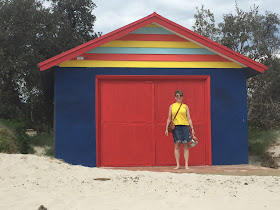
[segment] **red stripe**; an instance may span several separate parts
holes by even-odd
[[[187,42],[189,41],[179,36],[171,34],[129,34],[127,35],[122,37],[116,40],[131,41],[165,41],[182,41]]]
[[[84,57],[84,60],[98,60],[119,61],[183,61],[188,62],[186,61],[195,62],[231,62],[231,61],[222,57],[218,55],[169,55],[149,54],[102,54],[84,53],[86,54],[80,55]],[[76,60],[78,59],[74,58],[70,60]]]

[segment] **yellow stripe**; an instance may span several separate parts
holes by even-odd
[[[190,42],[186,42],[168,41],[122,41],[116,40],[118,41],[112,41],[103,45],[99,46],[102,47],[129,47],[148,48],[202,48],[202,47],[194,43]]]
[[[155,24],[150,24],[145,26],[146,27],[161,27]]]
[[[60,64],[60,67],[123,67],[156,68],[242,68],[242,66],[232,62],[170,62],[148,61],[104,61],[84,60],[69,60]]]

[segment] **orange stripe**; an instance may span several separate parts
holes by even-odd
[[[164,55],[152,54],[102,54],[86,53],[81,55],[84,59],[85,60],[102,60],[107,61],[111,60],[112,61],[183,61],[188,62],[186,61],[193,62],[231,62],[231,61],[222,57],[218,55],[177,55],[171,54],[173,55],[168,55],[162,54]],[[74,58],[70,60],[77,60],[77,58]]]
[[[189,41],[176,35],[170,34],[129,34],[127,35],[115,40],[130,41],[164,41],[183,41],[187,42]]]

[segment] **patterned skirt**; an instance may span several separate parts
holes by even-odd
[[[173,132],[174,143],[189,143],[191,140],[191,136],[190,127],[187,125],[177,125],[176,124],[175,129]]]

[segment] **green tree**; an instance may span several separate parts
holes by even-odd
[[[55,33],[52,42],[55,42],[55,51],[60,53],[66,50],[70,49],[88,41],[97,37],[98,37],[98,34],[94,33],[93,29],[96,18],[92,13],[96,5],[90,0],[77,0],[79,1],[71,0],[52,0],[52,5],[51,9],[52,15],[53,28],[52,28]]]
[[[26,95],[25,82],[28,77],[31,77],[34,67],[38,61],[37,55],[38,51],[33,46],[36,39],[36,34],[41,20],[40,11],[43,8],[41,3],[33,0],[26,0],[22,1],[16,0],[11,1],[2,1],[0,5],[0,28],[1,32],[0,45],[1,77],[0,82],[0,103],[2,112],[6,112],[2,108],[13,107],[14,112],[19,110],[23,113],[27,115],[25,105],[22,101]],[[39,77],[32,79],[35,81],[39,79]]]
[[[254,77],[247,80],[248,94],[247,93],[248,103],[248,117],[249,123],[255,127],[267,128],[280,126],[280,65],[280,59],[274,56],[271,58],[269,58],[263,61],[264,64],[268,66],[268,71],[263,74],[260,74]]]
[[[268,66],[268,71],[263,74],[250,78],[247,81],[248,92],[247,96],[248,100],[248,117],[249,123],[263,127],[268,126],[275,126],[280,125],[280,100],[279,83],[280,79],[279,58],[277,58],[280,44],[279,33],[280,20],[278,14],[266,11],[264,15],[259,13],[259,8],[254,5],[251,7],[249,12],[244,11],[236,5],[235,10],[236,14],[229,13],[223,15],[223,21],[218,24],[218,28],[215,29],[215,25],[214,18],[211,19],[214,21],[207,21],[209,17],[214,15],[202,5],[201,10],[197,10],[196,21],[193,28],[199,33],[212,39],[233,50],[251,58]],[[219,35],[211,32],[213,31],[219,31]],[[208,34],[212,34],[212,37]]]
[[[223,17],[223,22],[218,24],[221,31],[221,41],[220,43],[234,50],[255,60],[262,61],[273,55],[279,47],[278,27],[280,23],[278,15],[270,12],[266,12],[265,15],[259,14],[259,8],[253,5],[248,13],[239,8],[236,3],[236,14],[225,14]]]
[[[195,22],[192,28],[193,28],[193,30],[201,35],[209,38],[215,41],[219,41],[219,36],[220,32],[219,28],[216,27],[215,19],[214,15],[209,9],[205,9],[204,5],[202,5],[200,9],[197,7],[196,6],[197,14],[194,15],[195,21]]]
[[[93,10],[96,6],[91,0],[52,0],[51,6],[46,8],[43,1],[37,0],[0,0],[0,105],[0,118],[7,118],[5,119],[17,118],[22,120],[29,126],[37,128],[39,130],[43,129],[48,130],[52,128],[53,124],[53,70],[42,72],[40,74],[37,64],[42,61],[85,42],[97,37],[100,33],[94,33],[93,29],[96,18],[93,14]]]

